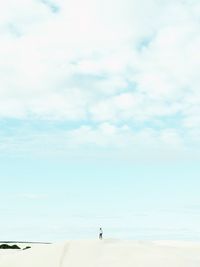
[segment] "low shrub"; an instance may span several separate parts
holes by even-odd
[[[0,249],[20,249],[20,247],[16,245],[15,245],[1,244],[0,247]]]

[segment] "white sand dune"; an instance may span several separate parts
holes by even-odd
[[[163,242],[151,242],[123,241],[107,239],[101,241],[97,240],[71,241],[59,244],[43,245],[34,245],[31,249],[22,251],[15,252],[11,254],[4,253],[0,253],[0,267],[148,267],[146,266],[155,267],[200,267],[200,243],[184,242],[169,242],[171,241]]]

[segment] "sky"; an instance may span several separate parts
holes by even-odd
[[[111,238],[155,240],[159,239],[200,240],[200,116],[200,52],[200,0],[19,0],[8,0],[1,3],[0,14],[0,210],[1,214],[0,227],[0,240],[56,241],[70,239],[97,238],[99,226],[103,228],[105,236]]]

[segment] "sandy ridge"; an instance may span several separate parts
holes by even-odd
[[[63,243],[42,245],[36,245],[32,248],[28,250],[16,252],[14,254],[0,255],[0,267],[200,267],[200,243],[184,242],[174,242],[170,241],[164,242],[150,242],[126,241],[106,239],[102,241],[96,240],[86,240],[68,241]]]

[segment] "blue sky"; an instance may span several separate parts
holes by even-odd
[[[8,239],[50,241],[74,238],[93,238],[97,236],[99,226],[103,226],[106,236],[116,238],[151,239],[173,239],[200,240],[200,198],[199,194],[200,154],[200,86],[199,69],[200,61],[199,52],[200,36],[199,25],[200,5],[198,0],[162,0],[158,1],[154,0],[87,0],[83,1],[47,0],[9,0],[1,5],[0,40],[0,179],[1,183],[0,206],[1,213],[0,232],[1,239]]]

